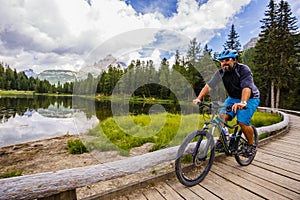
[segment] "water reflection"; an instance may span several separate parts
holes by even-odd
[[[49,138],[69,134],[77,134],[84,133],[98,124],[98,123],[113,115],[111,107],[112,103],[109,101],[96,101],[93,99],[78,97],[44,96],[31,96],[33,97],[13,98],[0,98],[0,147],[36,140]],[[148,114],[151,108],[153,113],[153,104],[137,103],[130,103],[129,106],[125,103],[119,102],[117,107],[121,110],[126,109],[128,114],[128,106],[129,108],[129,113],[134,115],[141,114]],[[195,107],[181,109],[179,105],[163,104],[165,111],[173,113],[180,113],[184,111],[184,114],[196,112]]]
[[[67,134],[76,134],[83,133],[94,127],[99,121],[95,115],[91,116],[87,116],[86,113],[78,109],[72,109],[72,98],[55,98],[51,97],[48,99],[41,96],[33,98],[0,98],[1,107],[0,114],[1,119],[0,128],[0,147],[31,141],[55,137]],[[79,119],[81,120],[74,120]]]

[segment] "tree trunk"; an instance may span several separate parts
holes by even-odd
[[[278,85],[277,89],[276,98],[276,108],[278,109],[279,108],[280,98],[280,88]]]
[[[267,108],[270,104],[270,88],[268,88],[266,95],[265,102],[265,106],[267,106]]]
[[[272,108],[276,107],[274,106],[275,104],[275,96],[274,91],[275,87],[274,89],[275,85],[275,81],[274,78],[271,82],[271,108]]]

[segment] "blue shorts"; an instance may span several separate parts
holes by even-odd
[[[248,126],[250,125],[250,122],[253,115],[259,105],[260,101],[260,99],[258,98],[250,98],[247,103],[247,108],[242,110],[237,110],[235,114],[233,111],[227,111],[224,109],[222,109],[220,113],[225,114],[225,113],[229,115],[230,117],[229,121],[231,121],[236,115],[237,117],[237,122],[240,122]],[[225,100],[225,101],[223,105],[226,106],[232,106],[236,103],[242,102],[240,101],[242,100],[229,97]]]

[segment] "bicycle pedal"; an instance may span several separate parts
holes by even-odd
[[[208,156],[205,156],[202,158],[197,157],[196,159],[199,161],[205,161],[207,157]]]
[[[223,153],[225,152],[224,148],[220,149],[216,149],[216,152]]]

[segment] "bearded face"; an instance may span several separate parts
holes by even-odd
[[[225,71],[232,71],[234,68],[236,61],[235,59],[231,58],[225,58],[227,59],[220,60],[222,69]]]

